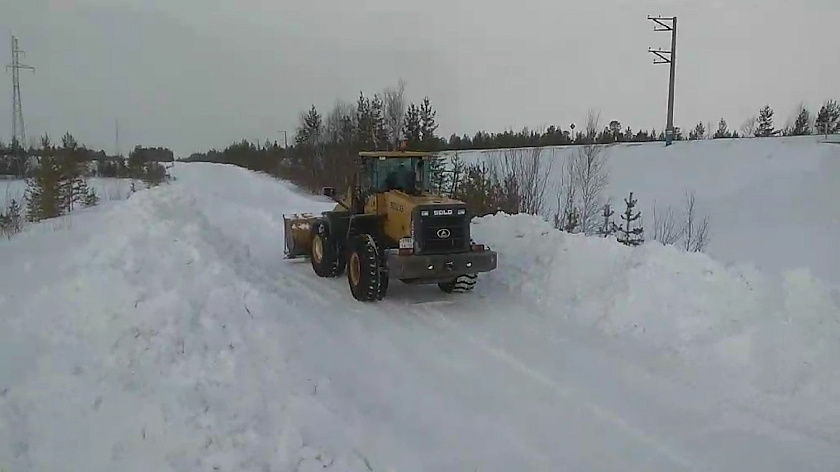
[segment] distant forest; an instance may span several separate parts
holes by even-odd
[[[525,128],[519,131],[488,132],[482,130],[470,135],[451,134],[447,139],[439,135],[435,111],[429,96],[417,103],[408,103],[405,97],[405,83],[401,80],[397,85],[368,96],[362,91],[354,101],[339,100],[325,113],[314,105],[300,114],[298,125],[287,148],[276,140],[260,143],[244,140],[233,143],[224,149],[194,153],[184,160],[235,164],[243,167],[276,175],[313,190],[326,185],[341,187],[348,184],[352,169],[352,157],[357,151],[395,149],[404,144],[409,150],[436,151],[538,147],[544,146],[603,144],[622,142],[642,142],[665,141],[664,129],[635,130],[617,120],[603,121],[597,113],[590,113],[586,123],[576,127],[549,126],[542,130]],[[840,132],[840,105],[834,99],[826,100],[816,114],[802,104],[797,111],[795,120],[780,127],[776,123],[773,109],[767,104],[733,130],[723,117],[716,124],[698,122],[691,130],[676,129],[675,140],[690,140],[753,137],[794,136]]]
[[[228,163],[286,178],[313,189],[326,182],[339,187],[346,182],[352,161],[349,157],[362,150],[396,149],[404,144],[408,150],[446,151],[639,142],[665,141],[664,129],[635,129],[617,120],[602,121],[600,115],[590,113],[588,119],[596,122],[564,127],[552,125],[540,130],[527,128],[498,132],[478,131],[472,134],[452,134],[447,138],[439,135],[435,109],[429,96],[417,103],[406,103],[405,84],[401,79],[397,85],[369,95],[361,91],[354,101],[339,100],[325,113],[314,106],[300,115],[298,124],[287,147],[275,140],[261,143],[244,140],[232,143],[224,149],[197,152],[181,160]],[[767,104],[733,130],[723,117],[716,124],[699,122],[687,131],[677,127],[675,137],[677,141],[688,140],[750,137],[791,136],[840,133],[840,106],[835,99],[825,101],[815,114],[802,104],[797,111],[795,120],[780,127],[776,123],[773,109]],[[80,144],[77,151],[80,160],[96,163],[91,168],[95,175],[106,177],[127,176],[128,160],[170,162],[174,160],[173,152],[167,148],[137,146],[127,158],[89,149]],[[8,143],[0,142],[0,175],[25,176],[31,164],[31,157],[44,154],[42,147],[34,143],[25,148],[15,141]]]
[[[37,163],[39,159],[48,156],[66,160],[69,159],[82,164],[87,168],[86,176],[129,178],[136,174],[135,170],[151,163],[171,162],[175,160],[173,152],[169,149],[161,147],[150,147],[136,146],[127,157],[108,155],[102,150],[93,150],[82,144],[77,142],[73,135],[68,132],[62,136],[60,145],[56,146],[52,144],[51,139],[48,135],[39,136],[38,144],[32,144],[25,149],[15,140],[8,144],[0,141],[0,176],[9,176],[22,178],[31,176],[38,168]]]

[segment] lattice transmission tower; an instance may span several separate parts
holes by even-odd
[[[11,70],[13,78],[12,135],[12,143],[16,141],[22,147],[26,147],[26,139],[20,88],[20,70],[24,69],[34,71],[34,67],[21,63],[20,59],[25,53],[19,46],[18,40],[13,34],[11,37],[11,44],[12,62],[6,66],[7,70]]]

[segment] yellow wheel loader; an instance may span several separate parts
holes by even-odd
[[[473,289],[479,273],[493,271],[497,266],[497,253],[482,244],[476,244],[470,237],[470,215],[464,202],[433,193],[431,189],[430,159],[434,157],[433,153],[410,151],[373,151],[359,153],[352,184],[342,198],[337,195],[335,188],[325,187],[322,193],[337,202],[335,208],[319,215],[307,214],[284,215],[286,258],[309,257],[314,271],[319,277],[339,277],[346,271],[351,294],[359,301],[378,301],[385,297],[390,279],[396,279],[408,284],[436,284],[445,292],[466,292]]]

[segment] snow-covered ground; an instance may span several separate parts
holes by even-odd
[[[749,263],[764,271],[778,274],[785,270],[807,269],[816,276],[840,286],[840,204],[840,144],[828,142],[821,136],[680,141],[667,148],[663,143],[623,143],[605,147],[610,177],[605,197],[609,198],[617,216],[624,208],[623,200],[632,191],[640,209],[648,238],[652,235],[654,206],[662,213],[669,206],[681,212],[686,192],[695,191],[698,212],[710,215],[710,242],[705,251],[720,261]],[[579,147],[550,147],[543,150],[545,165],[551,164],[553,175],[552,184],[558,184],[563,162],[576,153]],[[489,157],[502,151],[462,151],[458,154],[467,162]],[[555,206],[554,198],[548,198],[548,205]]]
[[[475,220],[475,237],[501,252],[499,269],[482,277],[474,294],[446,296],[435,287],[411,287],[395,282],[381,304],[354,302],[344,279],[317,279],[306,261],[284,261],[282,214],[331,208],[331,203],[306,196],[284,183],[233,166],[176,163],[176,182],[68,215],[73,224],[60,231],[28,231],[0,245],[0,470],[242,471],[599,470],[621,471],[730,470],[839,470],[840,458],[840,295],[804,271],[767,273],[654,244],[632,249],[608,240],[559,233],[536,217],[496,215]]]

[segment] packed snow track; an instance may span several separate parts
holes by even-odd
[[[563,234],[534,217],[501,215],[477,219],[472,228],[477,239],[500,251],[499,270],[481,276],[474,293],[447,295],[436,288],[392,283],[386,301],[370,305],[353,301],[345,278],[318,279],[306,260],[283,259],[283,213],[327,210],[333,204],[305,195],[288,184],[232,166],[179,162],[173,183],[75,213],[56,231],[28,231],[0,246],[0,471],[73,470],[98,471],[488,471],[543,470],[584,471],[840,470],[839,304],[836,290],[802,271],[773,276],[721,265],[707,257],[653,244],[631,250],[610,240]]]

